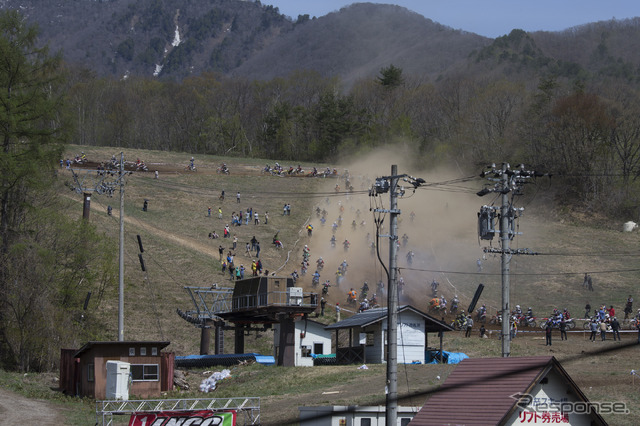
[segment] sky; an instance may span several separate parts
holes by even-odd
[[[513,29],[521,29],[528,32],[539,31],[558,31],[588,23],[614,19],[620,20],[632,17],[640,17],[640,0],[466,0],[363,0],[363,2],[391,4],[399,5],[418,13],[435,22],[454,28],[493,38],[508,34]],[[312,17],[320,17],[353,3],[349,0],[261,0],[263,5],[272,5],[279,8],[280,13],[296,19],[298,15],[308,14]]]

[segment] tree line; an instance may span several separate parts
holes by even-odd
[[[343,90],[339,79],[324,77],[313,71],[294,71],[288,77],[264,81],[250,81],[211,73],[187,78],[180,83],[143,78],[112,79],[95,77],[91,72],[69,71],[66,113],[75,125],[69,141],[76,144],[177,151],[188,153],[298,161],[337,161],[342,156],[400,142],[415,148],[417,161],[427,165],[454,162],[471,172],[488,163],[506,161],[514,163],[524,162],[560,178],[558,187],[563,200],[607,214],[617,212],[636,219],[639,214],[635,189],[640,172],[640,110],[637,85],[626,79],[581,78],[572,80],[552,75],[539,75],[537,80],[520,81],[516,77],[458,74],[446,76],[437,81],[424,81],[418,76],[406,75],[392,64],[382,68],[377,78],[362,78],[348,91]]]

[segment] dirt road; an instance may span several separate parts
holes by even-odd
[[[0,389],[0,423],[8,425],[35,424],[46,426],[57,426],[65,423],[59,409],[54,405],[45,401],[26,398],[18,394],[2,389]]]

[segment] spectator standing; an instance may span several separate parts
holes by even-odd
[[[259,259],[260,253],[260,246],[259,241],[256,241],[256,257],[258,257]]]
[[[590,332],[591,330],[590,339],[591,341],[595,342],[597,334],[598,328],[598,324],[594,318],[590,323]]]
[[[631,295],[629,295],[625,305],[624,311],[625,315],[624,319],[627,320],[632,312],[633,310],[633,299]]]
[[[336,322],[339,322],[340,320],[340,308],[339,303],[336,303]],[[640,341],[640,336],[639,338],[639,343]],[[639,333],[640,335],[640,332]]]
[[[223,253],[224,253],[224,249],[220,244],[218,251],[219,249],[219,260],[222,261]]]
[[[237,246],[238,239],[237,235],[234,234],[233,239],[233,241],[232,246],[234,251],[236,250]]]
[[[254,212],[254,224],[257,225],[259,224],[259,216],[258,212]]]
[[[585,314],[584,318],[588,319],[591,310],[591,306],[588,300],[585,306]]]
[[[208,207],[208,217],[211,217],[211,207]]]
[[[560,330],[561,340],[567,340],[566,324],[566,320],[563,318],[562,318],[559,325]]]
[[[470,314],[467,318],[467,327],[465,335],[465,337],[470,337],[471,335],[473,325],[473,321],[471,316]]]
[[[326,305],[326,301],[324,297],[322,297],[320,303],[321,312],[320,310],[320,316],[324,316],[324,312]]]
[[[236,195],[237,204],[238,203],[240,203],[241,195],[240,197],[240,192],[238,191]]]
[[[611,326],[613,334],[613,338],[615,342],[617,340],[619,341],[621,340],[619,331],[620,327],[620,324],[615,316],[611,322]]]
[[[265,220],[265,225],[269,224],[268,223],[268,212],[265,212],[264,216]]]
[[[482,324],[479,330],[480,330],[480,338],[486,338],[486,329],[484,325],[485,324]]]
[[[587,279],[588,289],[589,291],[593,291],[593,284],[592,277],[589,275],[587,275]]]
[[[545,328],[545,333],[546,341],[545,346],[551,346],[552,344],[552,330],[553,330],[552,326],[551,321],[548,321]]]
[[[599,322],[599,327],[601,334],[601,340],[604,341],[606,340],[606,337],[607,325],[604,320],[601,320],[600,324]]]

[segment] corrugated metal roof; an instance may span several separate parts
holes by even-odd
[[[518,393],[525,393],[531,390],[535,384],[553,368],[563,375],[583,400],[588,401],[584,395],[555,358],[551,356],[538,356],[536,357],[479,358],[463,360],[448,377],[435,394],[428,399],[420,411],[409,424],[413,426],[432,426],[447,425],[486,426],[503,424],[512,413],[517,401],[509,396]],[[594,419],[596,424],[606,424],[602,418],[596,414]]]
[[[336,323],[330,325],[324,328],[329,330],[368,326],[386,318],[389,310],[386,308],[375,308],[366,310],[356,314],[351,317]],[[402,313],[406,311],[411,311],[424,317],[426,322],[425,326],[428,332],[441,331],[454,331],[449,325],[409,305],[405,305],[398,307],[398,313]]]

